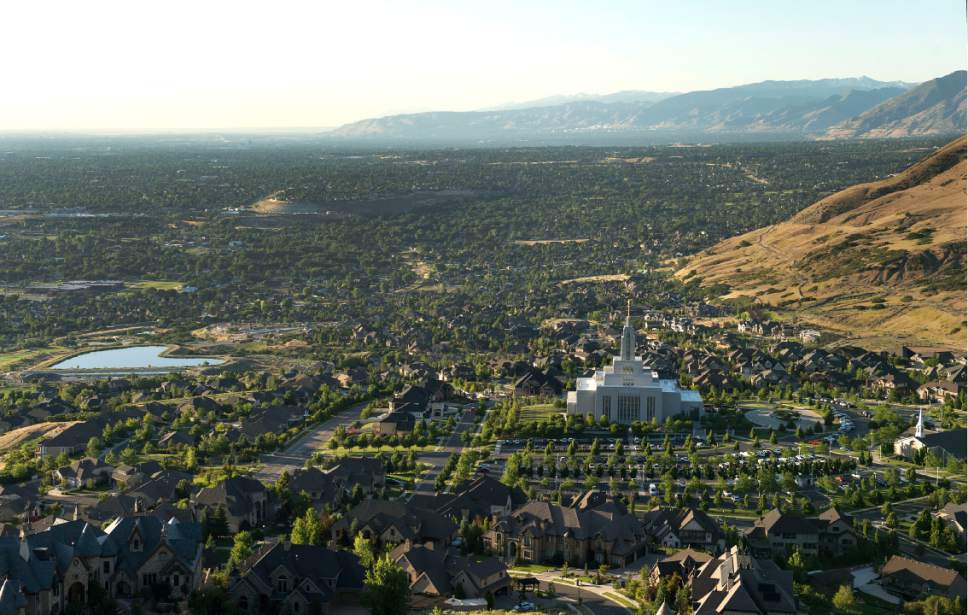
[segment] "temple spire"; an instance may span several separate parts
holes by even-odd
[[[919,409],[918,420],[915,429],[915,438],[924,438],[924,428],[923,413],[923,409]]]
[[[627,315],[621,339],[620,355],[621,360],[629,361],[634,360],[634,353],[636,348],[634,330],[631,324],[631,300],[628,300]]]

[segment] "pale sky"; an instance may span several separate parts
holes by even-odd
[[[325,127],[374,116],[425,110],[469,110],[552,95],[627,90],[685,91],[729,86],[769,79],[807,79],[866,75],[881,80],[923,81],[966,67],[966,28],[964,0],[647,0],[574,2],[566,0],[397,1],[355,0],[350,2],[269,0],[65,1],[5,2],[0,12],[0,49],[4,87],[0,92],[0,130],[151,131],[234,128]]]

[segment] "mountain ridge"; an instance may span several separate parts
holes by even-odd
[[[442,111],[389,115],[345,124],[326,134],[335,139],[396,140],[466,140],[483,141],[581,137],[591,135],[640,136],[647,140],[649,135],[688,136],[740,134],[785,135],[802,138],[819,138],[863,113],[920,87],[901,82],[884,82],[863,77],[856,78],[780,81],[765,81],[726,88],[696,91],[665,97],[659,93],[638,91],[620,92],[603,96],[579,94],[560,104],[543,105],[559,97],[506,105],[512,107],[474,111]],[[633,100],[637,96],[653,95],[653,100]]]
[[[751,297],[774,310],[780,318],[793,318],[834,331],[876,347],[890,347],[899,341],[942,345],[965,350],[966,140],[963,136],[890,178],[846,188],[809,206],[786,221],[725,240],[693,257],[675,274],[680,278],[718,289],[723,297]]]
[[[961,70],[923,83],[894,98],[885,101],[861,113],[856,117],[828,131],[829,136],[837,138],[874,138],[916,136],[937,133],[944,130],[955,132],[964,130],[966,123],[966,90],[968,86],[968,72]]]

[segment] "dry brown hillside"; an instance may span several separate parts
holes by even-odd
[[[960,138],[892,178],[848,188],[815,203],[787,221],[726,240],[695,256],[676,274],[680,279],[698,278],[703,285],[725,284],[729,289],[725,296],[749,295],[776,308],[779,317],[814,324],[843,333],[847,339],[874,347],[895,347],[899,342],[940,344],[963,350],[966,345],[966,138]]]

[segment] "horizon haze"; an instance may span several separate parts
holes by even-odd
[[[289,130],[331,128],[366,118],[425,111],[469,111],[582,92],[603,95],[621,91],[686,92],[766,81],[869,76],[882,81],[922,82],[965,67],[964,5],[941,1],[925,12],[902,2],[817,3],[792,10],[767,3],[742,2],[723,6],[619,2],[604,7],[538,2],[524,7],[499,1],[485,11],[466,3],[427,2],[406,6],[380,2],[310,4],[289,1],[270,13],[253,4],[215,2],[199,6],[177,1],[165,12],[111,1],[94,6],[59,5],[57,21],[49,20],[50,7],[11,6],[8,23],[15,24],[0,45],[6,56],[21,58],[9,68],[8,87],[17,94],[0,101],[0,132],[151,132],[272,129]]]

